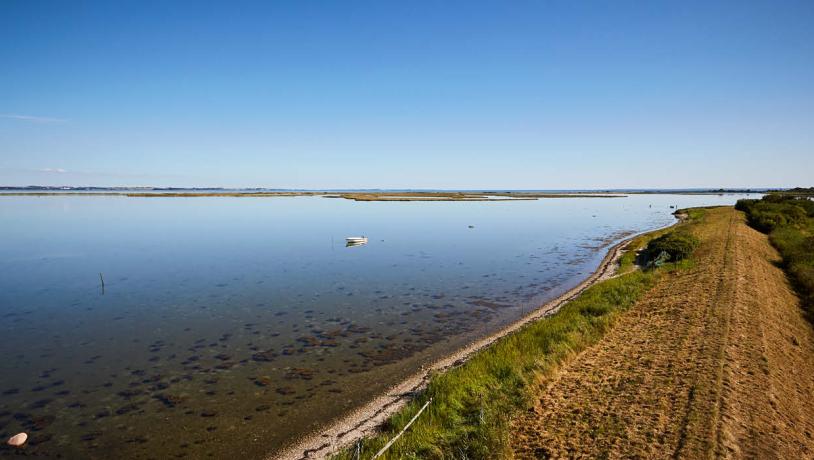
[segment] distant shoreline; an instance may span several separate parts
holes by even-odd
[[[702,190],[657,190],[605,191],[457,191],[396,190],[392,191],[373,190],[369,191],[314,191],[250,190],[176,189],[105,189],[23,188],[0,187],[0,196],[29,196],[38,197],[61,196],[117,196],[133,198],[212,198],[216,197],[243,198],[313,197],[334,198],[371,202],[378,201],[402,202],[417,201],[511,201],[534,200],[550,198],[623,198],[633,194],[707,195],[765,193],[770,190],[738,190],[734,189]]]
[[[193,191],[179,192],[163,192],[159,191],[145,192],[121,192],[101,191],[97,192],[77,191],[40,191],[36,192],[0,192],[0,196],[34,196],[38,197],[59,196],[118,196],[132,198],[214,198],[218,197],[237,198],[255,198],[306,197],[340,198],[356,201],[509,201],[535,200],[545,198],[615,198],[626,197],[626,195],[597,193],[536,193],[492,192],[482,193],[460,192],[359,192],[342,193],[326,192],[252,192],[248,191],[232,192],[197,192]]]

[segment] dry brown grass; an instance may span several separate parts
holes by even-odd
[[[554,377],[540,377],[536,403],[514,421],[514,453],[517,458],[580,457],[700,458],[705,457],[760,458],[810,458],[814,457],[814,336],[782,271],[773,264],[779,259],[764,236],[746,226],[741,215],[730,208],[708,209],[703,223],[693,228],[702,243],[694,257],[694,266],[660,278],[648,294],[620,318],[606,337],[561,369]]]

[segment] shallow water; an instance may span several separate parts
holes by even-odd
[[[317,197],[273,198],[134,198],[107,196],[0,197],[0,355],[0,435],[5,438],[23,430],[30,434],[30,444],[17,454],[70,458],[220,458],[226,454],[258,459],[388,387],[423,364],[519,318],[525,312],[578,283],[597,266],[608,247],[628,235],[673,223],[671,204],[682,207],[733,203],[743,195],[632,195],[625,198],[579,198],[508,202],[358,202]],[[345,248],[344,237],[364,234],[370,239],[366,246]]]

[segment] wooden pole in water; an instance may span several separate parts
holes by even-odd
[[[104,295],[105,291],[105,285],[102,273],[100,272],[99,274],[100,278],[102,295]]]

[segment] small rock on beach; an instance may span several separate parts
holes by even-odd
[[[7,442],[8,445],[15,447],[19,447],[23,446],[26,442],[28,438],[27,434],[23,432],[15,435],[10,438]]]

